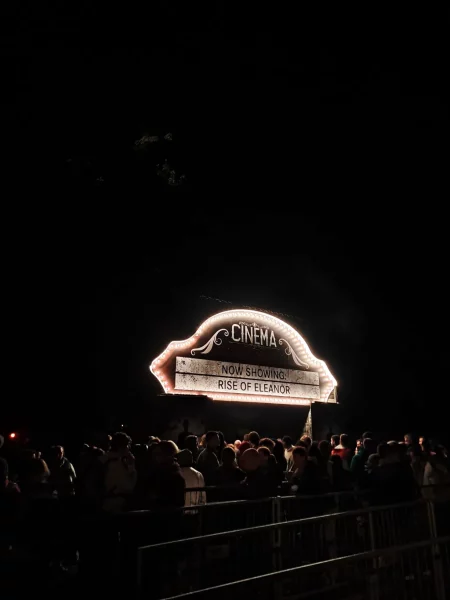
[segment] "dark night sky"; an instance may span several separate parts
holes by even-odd
[[[390,427],[444,429],[440,415],[448,370],[447,315],[448,230],[443,189],[448,133],[443,17],[427,7],[387,13],[381,8],[308,7],[293,16],[290,5],[208,3],[204,8],[163,1],[152,3],[146,16],[126,7],[102,9],[84,2],[10,8],[13,93],[7,97],[11,128],[23,154],[22,178],[32,183],[35,201],[26,213],[20,206],[11,230],[13,251],[4,272],[9,291],[12,367],[4,382],[15,400],[7,406],[7,426],[69,430],[112,414],[125,419],[150,401],[158,389],[148,373],[148,363],[169,340],[189,335],[203,318],[225,306],[199,298],[209,296],[289,314],[319,356],[327,361],[339,383],[341,405],[358,428],[367,417],[378,428],[388,419]],[[167,157],[187,177],[185,186],[171,189],[155,175],[155,163]],[[145,133],[162,134],[173,131],[174,141],[136,154],[132,142]]]

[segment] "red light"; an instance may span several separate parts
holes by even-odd
[[[11,432],[9,436],[10,438],[11,439],[15,439],[16,437],[16,433],[12,432],[12,434]]]

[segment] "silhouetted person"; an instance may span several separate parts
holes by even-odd
[[[11,536],[14,534],[14,530],[16,526],[20,511],[20,490],[16,483],[9,480],[9,473],[8,464],[5,459],[0,458],[0,548],[7,550],[10,545]],[[5,543],[2,542],[2,537]]]
[[[333,450],[340,444],[340,436],[337,434],[333,434],[331,437],[331,450],[333,454]]]
[[[75,494],[75,486],[76,474],[73,466],[64,454],[64,448],[61,446],[54,446],[50,449],[48,465],[49,463],[50,473],[49,482],[57,492],[60,497],[66,497]]]
[[[90,446],[84,442],[81,447],[77,458],[75,462],[77,478],[77,483],[80,484],[80,479],[81,481],[84,479],[85,471],[86,467],[90,464],[89,455]]]
[[[316,494],[320,493],[320,480],[318,466],[314,460],[308,460],[308,454],[306,449],[300,446],[294,448],[293,455],[294,469],[290,484],[292,492],[298,494]]]
[[[369,455],[366,465],[366,469],[368,474],[369,479],[374,470],[375,470],[379,467],[380,461],[380,456],[376,453]],[[370,484],[369,482],[369,486],[370,488]]]
[[[413,445],[413,437],[411,433],[408,433],[404,435],[404,442],[408,448]]]
[[[283,444],[284,448],[284,454],[286,461],[287,465],[286,470],[289,471],[291,470],[293,465],[292,454],[294,448],[293,445],[292,440],[290,436],[284,436],[282,439]]]
[[[237,485],[245,478],[245,474],[239,467],[237,463],[235,450],[231,447],[228,446],[223,449],[222,454],[222,463],[217,470],[216,479],[217,486],[230,486]]]
[[[254,448],[248,448],[242,455],[240,461],[240,467],[244,470],[246,477],[241,484],[243,493],[247,499],[269,497],[272,495],[273,490],[273,486],[272,482],[268,476],[268,470],[261,468],[261,454]]]
[[[445,450],[443,446],[437,446],[432,453],[425,457],[426,462],[424,467],[423,482],[423,486],[438,486],[432,489],[424,487],[423,491],[426,498],[441,501],[448,501],[450,498],[450,473],[448,457],[445,454]]]
[[[342,461],[339,455],[333,455],[333,453],[330,457],[330,461],[332,465],[332,481],[333,491],[345,491],[351,489],[351,480],[350,471],[343,469]]]
[[[284,478],[282,472],[278,470],[276,460],[274,456],[266,446],[260,446],[257,450],[260,457],[260,470],[265,476],[267,480],[267,486],[269,495],[277,495],[279,486],[280,486]]]
[[[219,431],[217,431],[217,434],[219,438],[219,445],[216,451],[216,453],[220,464],[221,454],[222,456],[222,450],[224,449],[225,445],[225,440],[223,432]]]
[[[19,486],[23,494],[29,498],[56,498],[52,487],[49,483],[50,472],[47,463],[41,459],[31,458],[23,466],[20,477]]]
[[[149,488],[147,494],[147,508],[159,510],[161,509],[180,508],[184,506],[185,500],[185,480],[181,472],[180,467],[176,461],[176,456],[179,450],[173,441],[161,441],[155,448],[152,454],[152,459],[154,462],[154,467],[149,482]]]
[[[83,457],[82,463],[81,476],[77,477],[78,492],[80,495],[84,510],[94,511],[102,508],[104,490],[103,488],[105,469],[99,459],[105,455],[105,451],[97,447],[93,446],[88,448]]]
[[[324,489],[329,492],[334,489],[333,470],[333,464],[330,459],[331,457],[331,443],[327,440],[322,440],[318,445],[319,455],[318,459],[319,469],[319,473],[323,483]]]
[[[219,467],[219,463],[216,452],[220,444],[219,436],[216,431],[209,431],[205,437],[206,448],[199,454],[197,461],[197,468],[203,475],[207,486],[214,485],[217,471]]]
[[[192,453],[187,449],[182,450],[176,455],[178,463],[180,467],[181,473],[185,481],[185,485],[186,489],[193,488],[204,488],[205,484],[203,476],[200,472],[193,468],[193,460]],[[184,506],[187,507],[195,506],[206,503],[206,493],[203,491],[185,491],[185,501]]]
[[[422,452],[426,453],[426,452],[430,453],[429,452],[431,448],[429,440],[426,437],[422,436],[420,437],[419,438],[419,444]]]
[[[350,471],[350,464],[352,457],[352,451],[350,447],[349,436],[344,433],[340,435],[340,443],[332,449],[332,455],[339,455],[342,461],[343,468]]]
[[[327,440],[323,440],[319,443],[318,447],[323,459],[326,461],[329,461],[331,454],[331,445],[329,441]]]
[[[270,451],[272,454],[275,446],[275,442],[270,438],[264,437],[266,438],[261,438],[259,442],[259,446],[263,447],[267,447]]]
[[[308,452],[308,460],[313,461],[316,466],[317,464],[317,475],[319,479],[321,493],[328,493],[332,491],[332,466],[329,462],[325,452],[325,457],[320,448],[319,442],[313,441]],[[329,449],[329,443],[325,442],[328,446]]]
[[[259,446],[260,438],[259,434],[255,431],[251,431],[248,435],[248,440],[253,448],[257,448]]]
[[[295,445],[301,445],[299,442],[303,442],[303,443],[308,451],[312,443],[312,441],[311,437],[305,434],[303,435],[302,435],[298,443]]]
[[[239,463],[239,459],[244,453],[247,449],[251,448],[250,442],[246,441],[243,441],[239,446],[239,448],[237,454],[238,461]]]
[[[104,455],[99,458],[99,462],[103,467],[102,481],[103,485],[103,494],[102,504],[103,510],[113,513],[121,512],[126,509],[136,485],[137,477],[137,473],[135,465],[135,459],[130,451],[131,443],[131,438],[123,432],[117,432],[112,437],[110,450]]]
[[[382,461],[386,458],[389,448],[387,443],[383,441],[378,444],[377,449],[377,454],[379,455],[380,459],[380,463],[381,465]]]
[[[287,470],[287,462],[285,456],[285,450],[283,444],[280,440],[277,440],[274,445],[273,452],[277,462],[278,469],[284,474]]]
[[[198,458],[199,450],[198,439],[196,435],[188,435],[185,439],[185,448],[189,450],[192,454],[193,459],[193,463],[196,464],[197,456]]]
[[[408,450],[408,455],[409,453],[411,467],[417,484],[420,488],[423,485],[424,471],[426,463],[426,458],[424,458],[421,448],[419,444],[413,444]]]
[[[21,523],[22,540],[39,559],[49,562],[58,556],[58,540],[67,533],[68,529],[61,530],[60,509],[60,502],[52,487],[48,482],[50,473],[45,460],[33,458],[28,460],[22,474],[20,485],[23,499],[22,516]]]
[[[367,471],[365,467],[367,461],[370,455],[376,454],[376,446],[372,439],[368,438],[365,438],[357,453],[353,457],[351,461],[350,468],[353,480],[358,490],[359,489],[364,489],[368,486],[367,477]]]
[[[382,451],[385,457],[380,459],[380,466],[372,472],[371,482],[372,501],[377,504],[387,504],[414,500],[418,495],[418,488],[410,464],[402,458],[397,442],[391,442],[386,445],[387,447],[382,446]],[[380,455],[380,444],[378,447]]]

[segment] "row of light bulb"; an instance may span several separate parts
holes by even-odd
[[[321,396],[321,400],[326,402],[334,387],[337,386],[337,382],[331,374],[325,362],[313,356],[307,344],[300,335],[293,328],[277,318],[255,311],[224,311],[213,316],[206,320],[199,328],[195,334],[188,339],[183,341],[173,341],[159,357],[152,362],[150,369],[160,381],[166,393],[171,389],[165,382],[165,377],[160,375],[161,371],[157,368],[162,366],[166,361],[165,359],[173,355],[173,350],[187,347],[194,344],[203,331],[210,325],[217,321],[222,320],[225,316],[234,319],[259,319],[272,325],[276,325],[290,338],[293,348],[309,362],[314,362],[319,368],[322,381],[325,384]],[[293,403],[298,405],[299,401]],[[228,399],[233,400],[234,396]]]

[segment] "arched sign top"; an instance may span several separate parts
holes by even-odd
[[[184,341],[172,341],[160,356],[152,362],[150,369],[162,385],[165,393],[207,395],[215,400],[307,405],[314,401],[325,402],[336,402],[335,392],[337,383],[324,361],[316,358],[303,338],[294,328],[277,317],[255,310],[231,310],[216,314],[204,321],[193,335]]]

